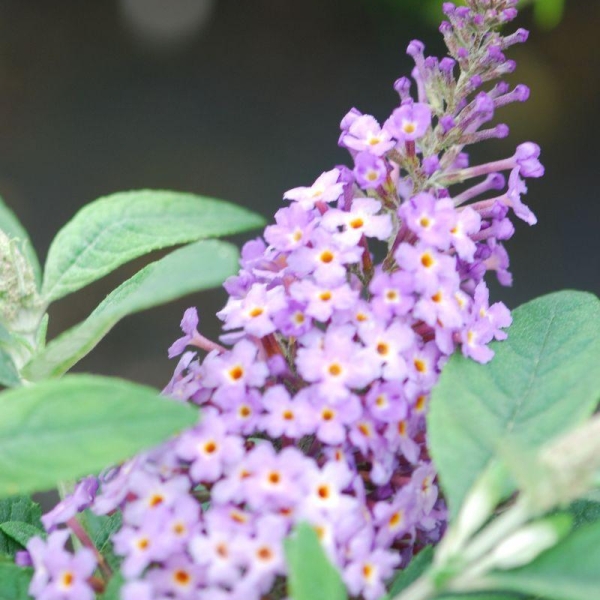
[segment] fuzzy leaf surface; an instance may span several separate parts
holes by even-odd
[[[33,573],[32,569],[20,567],[10,562],[0,562],[0,600],[30,600],[28,589]]]
[[[290,537],[286,539],[284,543],[286,559],[288,567],[288,595],[291,600],[346,600],[347,596],[346,589],[336,568],[331,564],[322,547],[314,530],[307,523],[300,523]]]
[[[39,505],[27,496],[14,496],[12,497],[0,499],[0,526],[16,522],[24,523],[33,527],[39,530],[43,530],[41,519],[41,509]],[[0,553],[6,555],[13,556],[16,551],[21,549],[21,545],[14,537],[0,529]]]
[[[32,382],[62,375],[95,347],[120,319],[131,314],[172,301],[185,295],[218,286],[238,269],[238,251],[232,244],[216,240],[204,240],[178,249],[159,260],[148,265],[113,291],[91,314],[86,320],[66,331],[50,342],[41,353],[34,357],[23,369],[23,374]]]
[[[3,533],[16,542],[21,546],[25,548],[30,538],[37,536],[46,537],[46,531],[23,521],[9,521],[4,523],[0,524],[0,529]]]
[[[118,510],[111,515],[96,515],[91,510],[87,509],[79,515],[79,519],[90,537],[94,545],[103,556],[113,571],[117,573],[122,558],[115,555],[112,544],[111,535],[121,528],[122,520],[122,514]]]
[[[498,446],[504,438],[516,439],[526,447],[535,448],[582,421],[593,412],[600,394],[600,300],[590,293],[566,291],[547,295],[527,303],[513,311],[513,321],[507,341],[490,344],[497,354],[489,364],[482,365],[456,354],[451,357],[434,389],[428,420],[428,437],[431,453],[438,470],[443,489],[449,502],[451,517],[455,516],[467,493],[480,473],[495,459]]]
[[[72,480],[84,475],[96,472],[113,463],[121,461],[142,450],[163,441],[170,436],[196,423],[198,412],[190,406],[160,397],[154,389],[118,379],[85,375],[71,375],[57,381],[45,381],[36,385],[3,392],[0,396],[0,495],[47,490],[55,486],[58,481]]]
[[[104,276],[126,262],[155,250],[211,237],[217,237],[242,232],[261,226],[264,222],[262,217],[248,210],[227,202],[187,193],[157,190],[141,190],[118,193],[98,199],[81,209],[59,232],[51,244],[45,267],[42,295],[48,303],[73,292]]]

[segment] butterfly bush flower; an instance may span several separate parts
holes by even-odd
[[[51,560],[47,553],[76,511],[88,506],[99,515],[122,509],[123,525],[111,538],[125,582],[122,598],[278,599],[285,597],[283,541],[299,521],[310,522],[353,597],[376,600],[385,593],[384,583],[425,545],[440,540],[448,515],[426,447],[425,417],[430,394],[449,355],[456,351],[481,363],[493,358],[490,341],[504,339],[512,318],[503,303],[490,303],[485,274],[492,270],[502,285],[511,283],[505,241],[513,235],[512,215],[532,225],[537,219],[523,201],[527,178],[543,175],[537,144],[522,142],[511,157],[471,166],[466,148],[473,143],[507,136],[506,125],[487,126],[503,105],[528,99],[527,87],[520,85],[511,90],[500,78],[516,68],[503,52],[528,36],[522,29],[505,36],[497,31],[516,16],[516,0],[467,0],[467,8],[444,3],[445,20],[440,28],[448,48],[448,57],[426,56],[423,43],[413,40],[407,48],[415,63],[411,79],[403,77],[394,84],[400,103],[382,123],[353,107],[342,120],[339,144],[350,152],[350,166],[339,165],[322,173],[313,184],[289,190],[263,238],[249,241],[242,250],[239,273],[224,284],[230,298],[219,314],[226,332],[217,344],[199,334],[196,309],[187,310],[181,325],[184,335],[169,348],[170,357],[183,354],[165,394],[201,406],[200,423],[175,439],[99,477],[100,492],[87,480],[44,521],[55,530],[46,545],[37,539],[28,546],[37,572],[29,592],[37,599],[74,597],[65,580],[85,599],[93,565],[88,553],[68,560],[62,546]]]

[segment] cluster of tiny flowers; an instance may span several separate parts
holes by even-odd
[[[503,339],[512,317],[501,302],[490,305],[484,275],[493,270],[502,284],[511,284],[504,242],[514,234],[509,211],[532,225],[536,219],[520,198],[526,190],[523,178],[542,176],[538,145],[523,142],[510,158],[470,167],[465,145],[508,134],[505,124],[484,128],[501,105],[527,99],[528,88],[484,85],[515,69],[504,55],[505,48],[528,37],[523,29],[504,37],[495,30],[516,16],[515,0],[470,0],[467,7],[443,6],[448,19],[441,27],[450,55],[444,58],[425,57],[423,43],[411,41],[407,51],[416,61],[411,80],[402,77],[394,84],[401,102],[383,124],[353,108],[342,120],[339,144],[350,152],[353,167],[338,166],[321,174],[311,186],[289,189],[272,225],[243,247],[239,274],[225,283],[229,301],[218,314],[224,324],[223,346],[199,334],[196,309],[187,309],[182,322],[183,336],[171,346],[170,357],[182,355],[165,394],[202,407],[199,424],[163,446],[108,472],[99,480],[87,479],[44,520],[51,534],[46,543],[34,539],[28,547],[37,571],[30,593],[39,600],[90,597],[79,589],[95,564],[85,547],[70,562],[63,556],[64,524],[71,528],[77,511],[89,507],[100,515],[122,510],[123,526],[111,537],[115,553],[122,558],[123,600],[185,599],[246,600],[284,597],[286,568],[282,543],[299,521],[311,524],[352,596],[378,600],[395,569],[404,567],[424,545],[438,541],[444,530],[446,512],[426,446],[425,417],[430,393],[448,356],[456,350],[481,363],[492,359],[489,341]]]

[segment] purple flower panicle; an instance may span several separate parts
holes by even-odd
[[[527,37],[522,30],[504,37],[496,29],[514,18],[516,0],[467,0],[467,8],[444,4],[446,19],[441,28],[450,56],[426,58],[424,44],[413,40],[408,49],[416,64],[411,76],[395,83],[401,102],[382,126],[374,117],[353,109],[343,118],[339,143],[350,152],[352,167],[337,166],[321,174],[312,185],[291,189],[262,240],[252,240],[243,249],[239,273],[224,284],[230,298],[219,314],[226,332],[221,345],[200,336],[195,308],[186,311],[182,324],[183,336],[170,347],[169,356],[180,355],[189,345],[205,354],[184,353],[165,392],[174,398],[202,406],[200,423],[174,440],[101,476],[99,495],[88,484],[45,520],[53,528],[87,504],[102,515],[121,508],[124,524],[112,539],[126,581],[123,598],[277,599],[286,595],[279,581],[286,573],[282,542],[299,521],[310,523],[353,596],[376,600],[385,593],[384,583],[425,545],[439,541],[446,523],[446,510],[426,446],[425,418],[430,394],[449,355],[456,351],[482,363],[492,359],[491,341],[504,339],[512,318],[503,303],[490,303],[484,275],[492,270],[503,285],[512,282],[504,242],[514,234],[510,212],[532,225],[536,218],[523,201],[525,178],[542,176],[538,145],[522,143],[511,157],[480,165],[468,165],[467,145],[508,134],[506,126],[487,127],[501,106],[528,98],[528,88],[492,82],[515,69],[504,50]],[[86,552],[80,558],[48,561],[45,549],[67,530],[60,528],[46,544],[34,539],[29,546],[36,572],[30,592],[36,599],[71,599],[67,592],[55,592],[60,569],[69,568],[85,600],[92,561]],[[386,256],[376,263],[376,248]]]

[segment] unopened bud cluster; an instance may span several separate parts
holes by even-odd
[[[19,320],[22,313],[35,308],[38,302],[37,290],[34,275],[31,267],[19,248],[18,240],[10,238],[7,234],[0,230],[0,322],[4,324],[7,329],[19,331]]]

